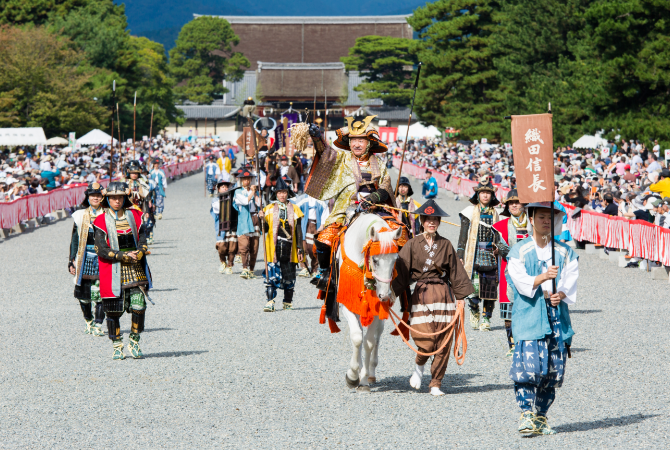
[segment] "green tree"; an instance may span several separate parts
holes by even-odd
[[[572,50],[585,38],[583,13],[591,0],[548,0],[539,3],[528,0],[509,0],[503,2],[501,10],[496,16],[499,25],[491,43],[498,80],[505,89],[505,115],[520,114],[534,114],[547,112],[548,103],[552,104],[554,144],[561,145],[572,143],[583,133],[584,124],[589,121],[589,114],[583,107],[580,95],[585,88],[584,78],[574,76],[576,58]],[[510,142],[510,130],[507,126],[502,139]]]
[[[86,5],[97,0],[0,0],[0,24],[18,25],[25,24],[40,25],[44,24],[48,21],[50,16],[61,16],[73,9]]]
[[[239,44],[239,38],[234,32],[228,21],[217,17],[201,16],[184,25],[175,44],[174,48],[170,50],[170,72],[176,83],[175,92],[179,99],[208,104],[212,102],[214,98],[226,92],[222,85],[222,80],[237,81],[242,79],[245,68],[250,67],[249,60],[240,53],[233,51],[233,46]]]
[[[93,86],[92,79],[101,69],[96,69],[87,64],[84,53],[73,50],[67,40],[50,33],[42,27],[30,27],[22,28],[5,26],[0,29],[0,84],[1,99],[0,104],[0,117],[8,118],[13,126],[42,126],[47,135],[55,135],[70,131],[80,133],[87,132],[94,128],[100,128],[110,113],[94,99],[102,92]]]
[[[592,2],[584,13],[586,37],[575,48],[575,75],[589,81],[582,95],[582,106],[586,108],[592,119],[585,125],[590,132],[603,128],[612,136],[618,134],[627,139],[640,139],[648,142],[657,137],[665,145],[670,144],[670,120],[668,116],[670,100],[670,10],[666,1],[658,0],[630,0],[624,1],[602,0]]]
[[[417,58],[424,66],[417,96],[418,115],[421,121],[443,127],[450,126],[461,129],[461,135],[466,138],[487,138],[492,141],[499,141],[508,125],[504,121],[504,93],[498,81],[491,48],[491,42],[498,26],[493,16],[500,10],[497,0],[439,0],[416,9],[407,22],[419,33],[420,40],[415,41]]]
[[[409,39],[378,36],[365,36],[356,39],[355,45],[349,49],[349,56],[341,58],[347,71],[359,71],[366,80],[354,89],[363,94],[359,96],[363,99],[381,99],[386,104],[392,106],[408,106],[411,101],[413,79],[412,74],[412,68],[417,62],[416,56],[409,51],[413,42]]]
[[[169,78],[167,60],[163,46],[147,39],[132,37],[127,30],[127,22],[123,5],[117,6],[110,0],[96,0],[85,6],[74,9],[62,17],[53,17],[51,24],[51,29],[71,38],[73,48],[86,52],[87,58],[93,66],[107,69],[93,80],[96,85],[105,88],[99,100],[111,110],[115,108],[112,96],[112,82],[116,80],[117,90],[114,98],[119,106],[122,139],[133,137],[133,102],[136,91],[138,96],[137,109],[136,136],[148,135],[151,128],[151,109],[154,104],[154,135],[171,122],[179,121],[180,111],[176,109],[172,86],[173,81]]]

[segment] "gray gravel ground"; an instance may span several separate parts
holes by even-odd
[[[203,193],[201,173],[170,185],[163,220],[159,222],[149,262],[156,281],[153,296],[158,306],[148,306],[147,329],[141,337],[145,360],[112,361],[110,340],[83,334],[84,322],[65,266],[72,221],[66,220],[0,242],[0,333],[4,347],[0,359],[0,448],[357,448],[368,449],[411,448],[666,448],[670,426],[668,400],[668,286],[638,270],[618,268],[591,255],[582,255],[578,304],[571,310],[575,335],[572,359],[568,363],[565,383],[550,411],[550,422],[560,434],[548,437],[522,438],[515,433],[519,411],[514,400],[503,328],[496,309],[491,333],[467,330],[468,352],[464,366],[450,365],[442,387],[448,395],[435,399],[427,393],[428,373],[421,393],[411,389],[407,381],[413,367],[413,354],[386,328],[381,344],[377,383],[368,396],[347,390],[343,380],[351,352],[345,323],[341,334],[330,335],[327,325],[318,325],[320,304],[306,278],[298,279],[294,312],[263,313],[264,295],[262,280],[243,280],[237,275],[219,275],[209,201]],[[439,200],[457,223],[457,212],[467,205],[441,192]],[[439,232],[455,242],[459,229],[444,224]],[[122,325],[127,341],[130,318],[123,316]]]

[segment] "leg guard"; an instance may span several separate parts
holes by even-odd
[[[484,300],[483,303],[483,312],[486,316],[489,320],[492,316],[493,311],[495,306],[495,300]]]
[[[329,273],[331,262],[331,246],[317,240],[315,241],[316,255],[319,267],[319,273],[311,280],[311,284],[315,285],[320,290],[326,290],[328,286]]]
[[[470,310],[476,313],[479,312],[479,305],[481,301],[480,297],[473,296],[472,297],[468,297],[468,302]]]
[[[509,346],[511,349],[514,345],[514,341],[512,333],[512,322],[507,320],[505,322],[505,328]]]
[[[285,289],[284,292],[284,303],[292,303],[293,298],[294,294],[294,289]]]
[[[105,314],[102,302],[99,302],[95,303],[95,322],[98,324],[102,324],[105,318]]]
[[[93,320],[92,309],[91,304],[90,302],[86,303],[80,300],[80,306],[83,313],[83,315],[86,321],[90,321]]]
[[[277,290],[276,287],[271,284],[267,284],[266,287],[266,296],[268,301],[270,300],[274,300],[277,294]]]
[[[122,340],[122,336],[120,328],[120,317],[107,317],[108,335],[110,339],[114,342],[115,341]]]
[[[131,321],[131,333],[137,334],[141,333],[144,329],[145,319],[145,310],[137,310],[131,309],[132,318]]]

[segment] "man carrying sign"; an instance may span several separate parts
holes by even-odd
[[[512,323],[512,332],[515,342],[513,360],[509,375],[514,383],[517,403],[522,410],[518,430],[522,434],[556,434],[547,423],[547,412],[555,398],[555,389],[561,386],[564,378],[566,364],[573,335],[568,305],[576,303],[576,290],[578,274],[578,257],[569,246],[555,240],[556,226],[560,234],[563,212],[556,208],[553,201],[553,151],[552,116],[548,114],[527,116],[512,116],[512,136],[517,172],[517,186],[520,203],[528,203],[527,211],[532,228],[532,235],[513,246],[508,255],[507,280],[513,294]]]

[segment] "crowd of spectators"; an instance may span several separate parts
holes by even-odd
[[[37,154],[34,147],[18,147],[0,150],[0,202],[10,202],[25,196],[52,190],[70,184],[89,183],[106,179],[121,177],[124,164],[135,157],[151,170],[149,161],[153,162],[158,158],[163,166],[195,159],[198,154],[211,150],[223,150],[227,152],[234,147],[229,144],[221,145],[213,141],[192,143],[158,138],[137,143],[136,149],[124,147],[121,151],[116,147],[112,153],[109,145],[85,147],[79,149],[51,147],[41,154]]]
[[[589,210],[610,215],[647,221],[665,228],[670,228],[670,172],[657,140],[648,150],[644,143],[635,141],[608,142],[606,147],[594,150],[565,147],[557,148],[554,155],[554,165],[556,200]],[[490,176],[495,184],[508,188],[515,188],[513,149],[509,144],[493,145],[484,141],[445,143],[435,138],[409,140],[404,161],[453,176],[476,181],[483,176]],[[402,142],[391,145],[390,154],[399,156],[402,151]]]

